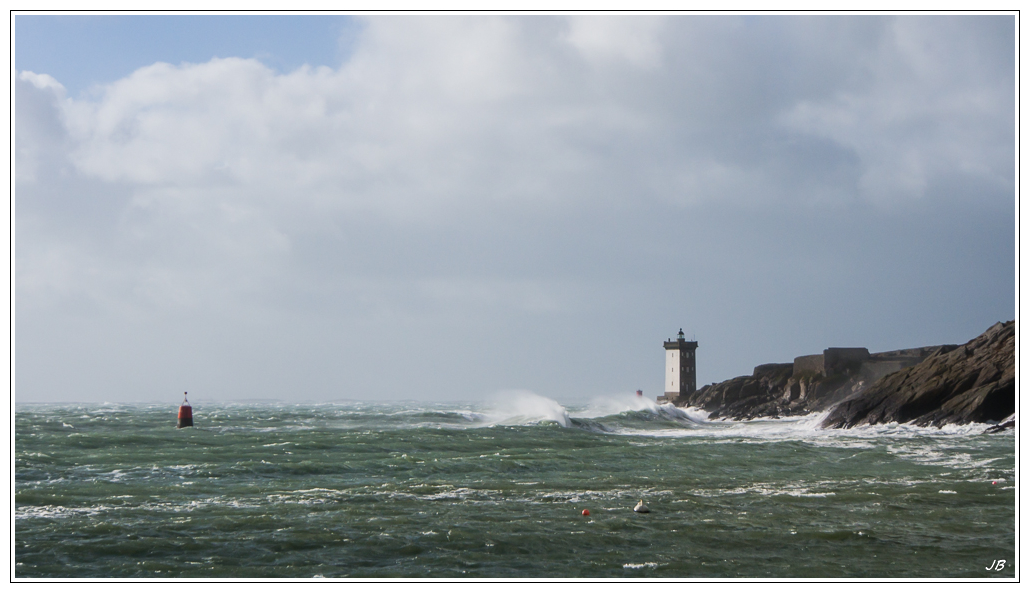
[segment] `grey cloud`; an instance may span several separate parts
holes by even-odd
[[[608,19],[376,17],[368,21],[344,65],[278,74],[253,60],[223,59],[202,64],[146,67],[91,98],[70,99],[21,77],[16,83],[16,265],[18,398],[23,399],[148,399],[186,383],[213,397],[477,397],[498,389],[527,387],[560,399],[659,385],[660,340],[682,325],[702,341],[700,380],[721,380],[759,364],[842,344],[889,348],[965,339],[1013,311],[1014,80],[1012,18],[816,17]],[[398,366],[399,351],[418,353]]]

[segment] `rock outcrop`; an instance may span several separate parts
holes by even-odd
[[[755,368],[753,375],[739,377],[716,384],[707,385],[685,398],[672,401],[675,405],[683,407],[695,407],[707,410],[712,418],[746,419],[764,416],[790,415],[797,407],[797,398],[790,399],[790,391],[787,386],[792,374],[792,363],[785,364],[766,364]]]
[[[935,347],[870,354],[864,349],[849,349],[829,348],[821,355],[798,357],[794,363],[768,364],[757,366],[751,376],[742,376],[720,383],[707,385],[687,397],[671,401],[677,406],[701,408],[709,412],[709,417],[742,420],[764,417],[777,417],[803,415],[826,410],[851,397],[887,374],[918,363],[931,354],[954,346]],[[854,356],[840,356],[847,352]]]
[[[944,345],[870,354],[863,348],[828,348],[823,354],[799,357],[792,363],[759,365],[752,374],[705,386],[691,394],[670,402],[681,407],[696,407],[709,412],[709,417],[743,420],[765,417],[794,416],[832,410],[824,422],[824,427],[842,427],[889,422],[915,422],[923,426],[1004,420],[1015,412],[1014,349],[1014,322],[996,324],[982,335],[962,346]]]
[[[960,347],[938,351],[915,366],[887,375],[861,392],[839,404],[823,422],[823,427],[844,428],[860,425],[893,422],[938,426],[951,423],[962,424],[973,422],[1000,421],[1013,414],[1015,409],[1015,323],[997,323],[980,336]]]
[[[988,428],[984,431],[984,434],[992,434],[1006,431],[1007,430],[1015,428],[1015,414],[1012,414],[995,425]]]

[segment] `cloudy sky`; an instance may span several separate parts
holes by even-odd
[[[188,389],[195,400],[477,400],[507,389],[526,389],[564,403],[641,389],[652,399],[663,389],[663,341],[682,329],[698,340],[698,384],[720,381],[831,346],[864,346],[873,351],[966,341],[1015,313],[1015,21],[1013,16],[653,16],[525,17],[19,16],[15,16],[15,384],[17,401],[165,401]]]

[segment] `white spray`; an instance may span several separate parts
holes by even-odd
[[[556,401],[529,391],[520,390],[502,391],[495,395],[484,416],[488,424],[517,425],[545,422],[554,422],[566,428],[570,425],[569,415],[564,407]]]

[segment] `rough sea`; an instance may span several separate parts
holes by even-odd
[[[893,425],[842,430],[819,430],[819,417],[738,422],[708,420],[703,412],[665,406],[631,395],[566,406],[532,393],[512,393],[493,403],[428,405],[423,403],[193,404],[195,428],[175,429],[177,404],[17,404],[15,422],[14,578],[73,578],[545,578],[972,579],[1017,577],[1015,450],[1014,431],[985,436],[983,424],[940,429]],[[646,515],[632,511],[640,499],[651,509]]]

